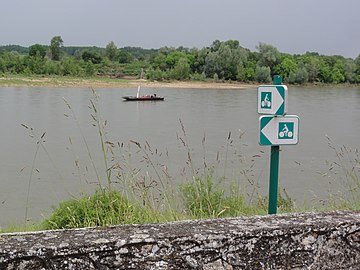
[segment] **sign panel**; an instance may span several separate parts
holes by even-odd
[[[295,115],[288,115],[286,116],[262,116],[259,118],[260,130],[260,136],[259,141],[260,145],[287,145],[298,144],[299,117]]]
[[[263,86],[258,86],[258,114],[281,115],[285,115],[287,112],[288,94],[288,90],[286,85],[267,85]]]

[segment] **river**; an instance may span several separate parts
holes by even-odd
[[[165,102],[123,102],[121,96],[136,94],[136,89],[96,89],[97,99],[91,89],[55,88],[16,88],[8,87],[0,89],[1,144],[0,161],[1,171],[0,194],[0,227],[23,222],[26,215],[29,220],[35,222],[49,215],[51,208],[57,206],[60,201],[92,190],[99,178],[106,184],[99,132],[94,120],[90,100],[95,101],[99,122],[107,124],[102,132],[106,148],[111,148],[114,153],[107,152],[109,166],[119,164],[124,171],[140,170],[137,175],[156,179],[154,168],[158,166],[160,172],[166,170],[170,176],[166,179],[174,187],[186,181],[192,168],[202,173],[204,166],[214,167],[214,176],[223,179],[225,184],[236,180],[246,189],[254,187],[259,194],[267,196],[270,146],[259,146],[259,116],[257,112],[257,89],[232,90],[202,89],[156,89],[156,95],[165,96]],[[337,157],[333,149],[328,144],[330,138],[332,146],[345,146],[350,149],[359,148],[360,120],[360,88],[347,88],[323,87],[315,88],[289,87],[288,114],[299,115],[299,141],[297,145],[281,146],[279,177],[279,184],[299,205],[317,203],[330,194],[343,189],[344,174],[337,168],[330,170],[330,161],[336,161]],[[155,90],[143,88],[143,94],[152,94]],[[130,140],[140,143],[140,149]]]

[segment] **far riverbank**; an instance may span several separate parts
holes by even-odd
[[[0,78],[0,86],[5,87],[54,87],[77,88],[91,87],[94,88],[137,88],[138,86],[152,88],[182,88],[205,89],[244,89],[255,88],[259,85],[255,84],[233,82],[215,82],[209,81],[205,82],[195,81],[165,81],[167,82],[150,81],[142,79],[128,78],[124,79],[108,78],[86,78],[64,77],[22,76],[4,76]]]

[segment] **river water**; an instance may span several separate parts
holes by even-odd
[[[118,163],[124,171],[135,170],[138,176],[156,178],[154,168],[158,166],[157,171],[167,171],[173,187],[186,181],[189,170],[203,171],[205,165],[214,168],[214,176],[224,179],[226,184],[237,180],[244,188],[255,187],[258,194],[267,195],[269,172],[269,146],[259,146],[259,116],[257,112],[257,89],[231,90],[203,89],[156,89],[157,95],[165,96],[165,102],[123,102],[121,96],[136,94],[136,89],[96,89],[97,99],[91,89],[47,88],[0,88],[1,149],[0,156],[1,179],[0,184],[0,226],[24,222],[25,217],[34,222],[46,217],[60,201],[92,190],[99,178],[104,179],[104,160],[101,148],[99,130],[91,114],[107,125],[102,134],[107,149],[113,142],[112,153],[108,152],[108,167]],[[329,161],[336,161],[337,157],[328,143],[330,138],[332,146],[344,145],[350,149],[359,148],[360,120],[360,88],[311,88],[289,87],[289,97],[288,114],[299,115],[299,144],[289,146],[281,146],[279,178],[279,185],[300,205],[314,203],[343,188],[342,170],[329,170]],[[151,94],[156,90],[143,88],[143,94]],[[92,110],[90,100],[94,101],[98,116]],[[141,149],[129,140],[140,143]]]

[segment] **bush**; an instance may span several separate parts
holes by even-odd
[[[96,193],[90,196],[85,196],[79,199],[73,199],[62,202],[49,218],[44,221],[44,225],[45,229],[55,229],[76,228],[98,226],[105,226],[113,224],[125,224],[138,223],[152,220],[148,217],[152,216],[144,209],[130,202],[117,191],[107,192],[99,189]]]

